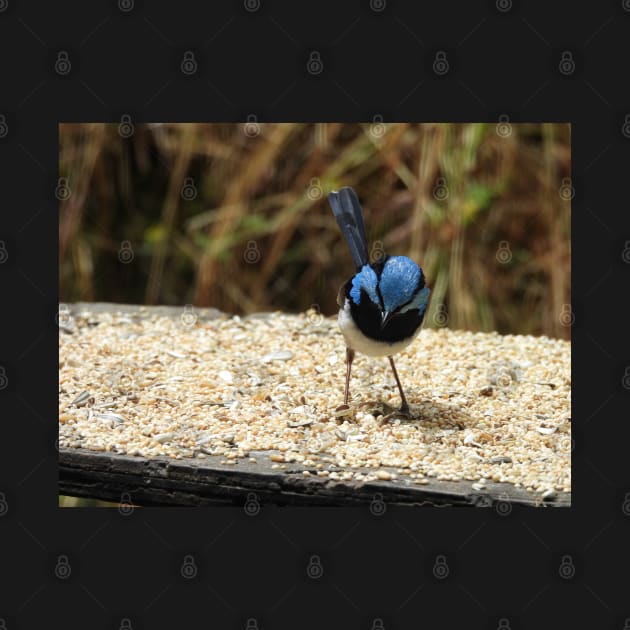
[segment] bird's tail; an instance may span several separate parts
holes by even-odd
[[[357,270],[369,263],[366,234],[361,206],[354,190],[350,187],[343,187],[338,191],[329,192],[328,198],[330,205],[343,235],[348,245]]]

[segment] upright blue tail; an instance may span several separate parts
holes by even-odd
[[[363,218],[362,208],[355,192],[351,187],[342,187],[339,192],[333,191],[329,193],[328,198],[331,207],[341,231],[349,247],[356,269],[360,270],[363,266],[369,263],[367,240]]]

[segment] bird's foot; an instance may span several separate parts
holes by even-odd
[[[407,420],[412,419],[415,417],[412,413],[408,405],[402,405],[400,409],[392,409],[391,407],[383,405],[392,410],[387,413],[384,413],[380,424],[385,424],[394,419],[400,419]]]
[[[352,420],[355,412],[355,410],[347,404],[345,403],[338,406],[333,412],[337,422],[341,422],[345,419]]]

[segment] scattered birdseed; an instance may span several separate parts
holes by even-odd
[[[197,320],[194,327],[175,317],[140,310],[133,316],[87,308],[73,315],[72,334],[59,334],[59,448],[82,448],[151,458],[219,455],[225,463],[273,461],[272,468],[302,472],[307,469],[318,476],[361,483],[387,479],[419,484],[432,480],[469,480],[482,490],[488,480],[515,484],[549,501],[559,492],[571,491],[571,369],[570,342],[542,337],[425,329],[409,347],[396,356],[396,366],[410,405],[410,418],[397,413],[401,401],[388,361],[357,355],[353,364],[350,405],[342,405],[345,379],[345,345],[334,318],[318,318],[316,326],[306,315],[277,314]],[[100,409],[115,409],[115,413],[95,413]]]
[[[391,480],[397,476],[390,473],[386,471],[380,470],[376,472],[376,478],[380,480]]]

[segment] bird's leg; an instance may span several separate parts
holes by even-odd
[[[394,361],[392,356],[388,356],[389,361],[393,371],[397,385],[400,392],[402,402],[400,410],[403,414],[409,415],[409,407],[400,381],[397,372]]]
[[[347,346],[346,353],[346,372],[345,391],[344,404],[348,406],[349,392],[349,387],[351,371],[351,366],[355,355],[355,351]]]

